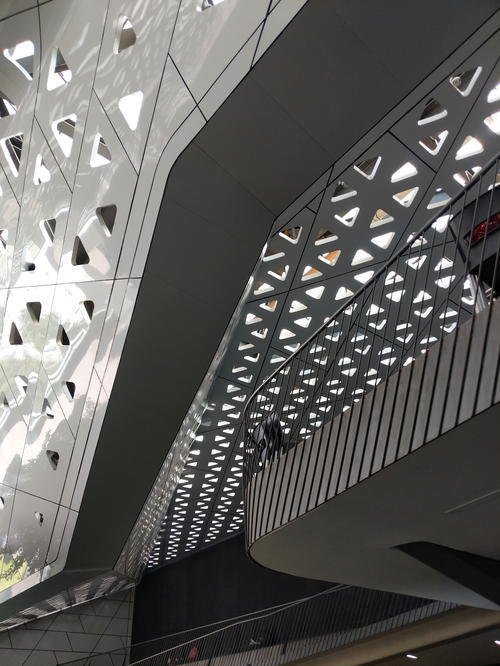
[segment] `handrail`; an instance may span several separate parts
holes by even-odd
[[[175,648],[169,648],[170,650],[174,649],[178,649],[192,644],[194,640],[198,642],[213,635],[244,624],[267,618],[294,607],[340,590],[346,589],[350,586],[344,585],[336,585],[326,590],[315,594],[308,597],[295,600],[281,606],[269,610],[269,612],[261,611],[257,611],[264,613],[256,618],[252,617],[247,617],[236,622],[231,622],[223,627],[201,635],[189,641],[185,641],[175,646]],[[168,649],[157,653],[134,662],[134,664],[143,663],[168,651]]]
[[[229,618],[225,618],[221,620],[185,629],[142,641],[138,641],[129,645],[127,649],[132,649],[145,646],[160,641],[165,641],[170,638],[187,634],[191,634],[216,625],[223,625],[213,632],[222,630],[233,625],[238,624],[238,621],[242,622],[255,619],[260,617],[264,614],[273,611],[278,611],[311,599],[316,595],[310,595],[300,599],[253,611]],[[124,650],[120,649],[108,651],[104,653],[96,653],[92,656],[107,654],[117,654]],[[64,663],[69,664],[81,664],[81,658]],[[341,585],[336,585],[326,591],[330,591],[345,587]],[[196,640],[210,634],[200,634],[195,637]],[[177,647],[188,643],[190,641],[185,641],[174,646]],[[317,594],[325,593],[323,591]]]
[[[242,622],[250,621],[261,618],[266,614],[270,615],[272,614],[310,600],[318,596],[346,588],[345,585],[338,584],[318,593],[287,602],[268,607],[217,621],[185,629],[142,641],[138,641],[129,645],[128,649],[132,649],[145,646],[153,643],[185,634],[190,634],[217,625],[224,625],[208,633],[196,635],[193,640],[198,640],[213,633],[226,629],[230,626],[234,626]],[[105,654],[115,654],[124,649],[122,647],[118,650],[113,650],[102,653],[96,653],[94,656]],[[65,663],[68,664],[81,664],[81,658]],[[184,641],[173,647],[179,647],[190,642]]]
[[[246,544],[308,511],[425,443],[431,433],[434,437],[462,421],[465,412],[471,415],[492,404],[494,391],[475,378],[472,385],[466,378],[467,366],[461,375],[448,366],[448,379],[442,379],[441,414],[431,403],[436,391],[436,377],[431,377],[429,396],[423,390],[423,381],[436,359],[434,354],[427,368],[428,352],[436,343],[438,362],[444,340],[453,333],[451,354],[455,358],[456,336],[461,326],[472,318],[466,347],[471,347],[475,314],[487,309],[486,337],[493,303],[500,292],[500,190],[498,178],[500,156],[498,152],[469,182],[400,247],[382,267],[260,384],[247,401],[244,413],[245,435],[244,469]],[[367,405],[368,413],[362,416],[362,407],[378,386],[381,408],[373,411],[374,399]],[[458,406],[450,403],[449,387],[452,380],[459,384]],[[288,461],[270,472],[256,480],[256,473],[285,457]],[[465,397],[472,391],[473,395],[463,410]],[[396,375],[396,381],[389,385],[389,378]],[[404,389],[398,396],[401,381]]]
[[[220,666],[247,666],[250,654],[255,655],[263,666],[270,664],[275,666],[343,646],[383,632],[447,612],[455,608],[454,604],[440,602],[342,585],[336,585],[311,596],[289,602],[283,607],[274,609],[262,616],[242,620],[152,654],[136,657],[132,654],[131,666],[164,666],[217,659]],[[106,663],[115,664],[114,658],[124,656],[124,650],[116,650],[108,653],[97,653],[86,658],[70,662],[75,666],[101,666]]]

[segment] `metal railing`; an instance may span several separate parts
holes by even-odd
[[[244,472],[246,532],[247,544],[349,488],[494,403],[497,377],[498,346],[489,334],[496,298],[500,290],[500,192],[499,159],[498,155],[477,174],[467,174],[469,185],[441,208],[419,233],[414,234],[372,278],[261,384],[248,401],[245,411],[245,449]],[[487,345],[495,345],[492,365],[484,362]]]
[[[131,659],[128,663],[124,650],[95,655],[71,663],[75,666],[121,666],[130,663],[145,666],[170,666],[174,664],[203,663],[224,666],[246,666],[257,663],[261,666],[276,666],[334,649],[447,612],[455,608],[453,604],[346,586],[335,586],[314,596],[292,602],[277,608],[260,612],[244,619],[239,618],[223,627],[181,640],[181,636],[165,637],[166,640],[176,639],[175,645],[161,648],[155,643],[146,647],[150,656],[141,657],[136,647],[144,649],[146,644],[131,647]]]

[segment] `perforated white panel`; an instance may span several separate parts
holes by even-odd
[[[257,42],[268,20],[269,0],[210,2],[192,0],[53,0],[42,3],[22,3],[12,16],[0,20],[0,518],[0,602],[57,572],[63,567],[127,331],[168,172],[175,159],[255,62]],[[295,1],[293,9],[272,25],[272,33],[281,30],[303,3]],[[166,463],[167,486],[177,463],[172,457]],[[170,495],[165,491],[161,508]]]

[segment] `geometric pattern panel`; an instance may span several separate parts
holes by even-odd
[[[472,316],[476,299],[471,276],[467,274],[465,261],[457,250],[450,219],[460,213],[462,202],[449,209],[427,228],[372,281],[334,317],[294,359],[295,367],[285,366],[252,398],[250,410],[247,414],[247,432],[258,432],[260,423],[270,414],[282,413],[281,429],[291,443],[309,436],[314,430],[360,401],[362,396],[383,381],[399,367],[408,365],[433,344]],[[491,181],[491,167],[481,186],[481,194],[486,194]]]
[[[64,559],[80,505],[73,492],[81,467],[88,470],[91,458],[82,465],[90,426],[97,403],[103,400],[102,380],[95,368],[106,352],[101,345],[107,317],[111,318],[110,299],[115,289],[116,266],[131,203],[122,196],[123,185],[130,193],[138,177],[92,91],[92,84],[99,57],[102,28],[106,19],[106,2],[84,7],[80,3],[55,1],[7,19],[0,24],[1,55],[0,60],[0,181],[2,210],[0,360],[1,411],[0,424],[2,437],[0,479],[3,523],[0,565],[2,599],[11,595],[17,584],[32,585],[51,573],[59,557]],[[108,150],[113,149],[113,159],[96,164],[92,152],[98,130],[106,137]],[[116,201],[121,213],[110,217],[108,204]],[[123,299],[132,284],[126,277]]]
[[[245,401],[257,386],[306,340],[375,274],[401,246],[413,240],[407,282],[415,281],[408,293],[417,289],[422,258],[439,271],[433,308],[443,316],[432,319],[448,331],[460,322],[452,320],[454,307],[440,310],[453,301],[466,316],[468,294],[454,294],[449,288],[460,267],[444,261],[447,217],[439,217],[431,229],[432,253],[424,246],[429,240],[415,235],[498,151],[500,140],[500,64],[498,60],[498,34],[494,35],[444,78],[429,94],[403,115],[348,167],[338,171],[334,164],[321,191],[312,185],[310,199],[297,214],[276,225],[263,250],[260,262],[252,276],[251,289],[235,327],[208,400],[207,409],[190,456],[150,558],[149,567],[154,567],[230,536],[241,528],[241,493],[239,485],[241,466],[242,413]],[[372,356],[392,365],[415,341],[399,327],[399,340],[386,341],[382,331],[374,330],[370,343],[359,340],[360,369]],[[423,330],[419,344],[425,345],[442,331],[427,330],[421,323],[429,304],[408,304],[398,293],[398,276],[394,275],[379,296],[378,309],[386,298],[402,301],[390,312],[407,313],[406,330]],[[296,387],[306,395],[321,367],[321,349],[317,349],[311,368],[299,380],[305,384]],[[385,321],[373,311],[356,313],[356,328]],[[333,324],[328,331],[329,343],[341,343],[344,333]],[[358,374],[369,378],[361,383],[377,382],[374,369],[368,366]],[[343,389],[340,383],[330,391],[339,396]],[[346,364],[344,381],[351,381]],[[386,320],[387,331],[397,323]],[[438,292],[448,292],[441,303]],[[300,392],[294,410],[300,407]]]
[[[64,565],[102,422],[112,389],[169,168],[161,165],[164,154],[172,162],[255,62],[258,39],[270,16],[274,30],[283,28],[295,12],[282,18],[268,11],[268,0],[203,3],[192,0],[50,0],[9,16],[0,23],[0,602],[59,571]],[[242,410],[241,395],[222,387],[228,394],[220,414],[215,406],[213,417],[238,431]],[[129,549],[140,563],[149,544],[143,535],[156,523],[145,516],[139,550]],[[164,488],[172,487],[178,461],[171,459]],[[253,51],[245,47],[251,38],[256,43]],[[168,501],[171,491],[164,490],[162,502]]]

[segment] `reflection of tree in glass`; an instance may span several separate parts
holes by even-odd
[[[7,539],[7,545],[0,557],[0,591],[6,589],[40,569],[45,565],[46,554],[42,550],[47,548],[41,533],[44,519],[34,514],[25,517],[20,521],[12,522]],[[22,465],[27,478],[32,478],[35,468],[39,461],[37,457]],[[26,544],[37,544],[30,552],[26,552]],[[42,455],[46,455],[44,450]]]
[[[8,588],[14,584],[23,580],[27,568],[27,564],[22,554],[22,553],[14,557],[10,558],[6,555],[0,555],[0,569],[2,573],[0,575],[0,591]]]

